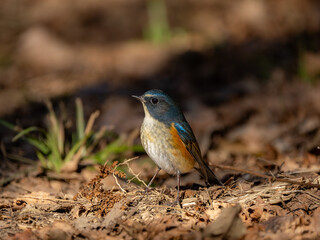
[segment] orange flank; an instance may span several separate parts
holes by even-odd
[[[176,157],[176,162],[180,169],[182,173],[190,171],[194,166],[195,162],[195,160],[191,154],[186,147],[184,143],[181,139],[177,130],[174,126],[174,124],[172,124],[170,129],[170,133],[171,133],[174,150],[172,150],[173,155]]]

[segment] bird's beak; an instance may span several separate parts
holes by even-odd
[[[139,96],[133,95],[131,96],[137,99],[141,102],[143,103],[144,102],[144,98],[143,100],[142,96]]]

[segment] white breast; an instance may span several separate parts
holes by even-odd
[[[167,131],[162,131],[165,129],[165,125],[151,117],[149,114],[146,114],[144,121],[141,128],[141,141],[143,146],[145,150],[149,156],[159,167],[165,171],[170,174],[176,174],[177,170],[172,163],[173,157],[168,150],[172,147],[169,144],[170,139]]]

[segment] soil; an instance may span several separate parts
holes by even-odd
[[[99,172],[86,169],[70,174],[62,174],[45,173],[39,168],[23,166],[20,174],[4,173],[6,182],[2,182],[1,201],[1,238],[24,239],[158,239],[193,239],[197,238],[236,239],[243,237],[247,239],[316,239],[319,235],[319,209],[320,203],[319,152],[320,120],[319,95],[320,85],[312,86],[299,83],[281,86],[275,94],[273,84],[256,94],[240,98],[236,102],[220,105],[214,109],[216,116],[215,128],[210,132],[206,155],[211,165],[216,167],[215,173],[225,182],[225,187],[214,186],[206,187],[196,171],[182,176],[181,205],[171,205],[176,198],[175,179],[161,172],[157,180],[158,184],[148,192],[144,191],[144,184],[150,179],[156,168],[141,157],[130,159],[123,163],[114,162],[111,166],[100,167]],[[119,164],[127,164],[138,179],[142,182],[140,186],[127,179],[124,173],[116,169]],[[196,120],[195,129],[199,129],[207,120]],[[17,163],[5,162],[12,172]],[[188,112],[188,116],[195,114]]]

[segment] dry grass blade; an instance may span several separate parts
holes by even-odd
[[[87,148],[87,155],[91,154],[93,150],[97,145],[103,136],[107,129],[107,127],[106,126],[102,126],[97,133],[94,139],[92,144]]]
[[[86,142],[86,139],[92,130],[95,120],[97,119],[100,114],[100,112],[99,111],[95,111],[95,112],[91,114],[84,132],[84,140],[81,144],[81,145],[71,160],[72,161],[67,162],[61,169],[62,172],[72,172],[76,170],[78,166],[79,162],[81,158],[82,153],[83,153]]]

